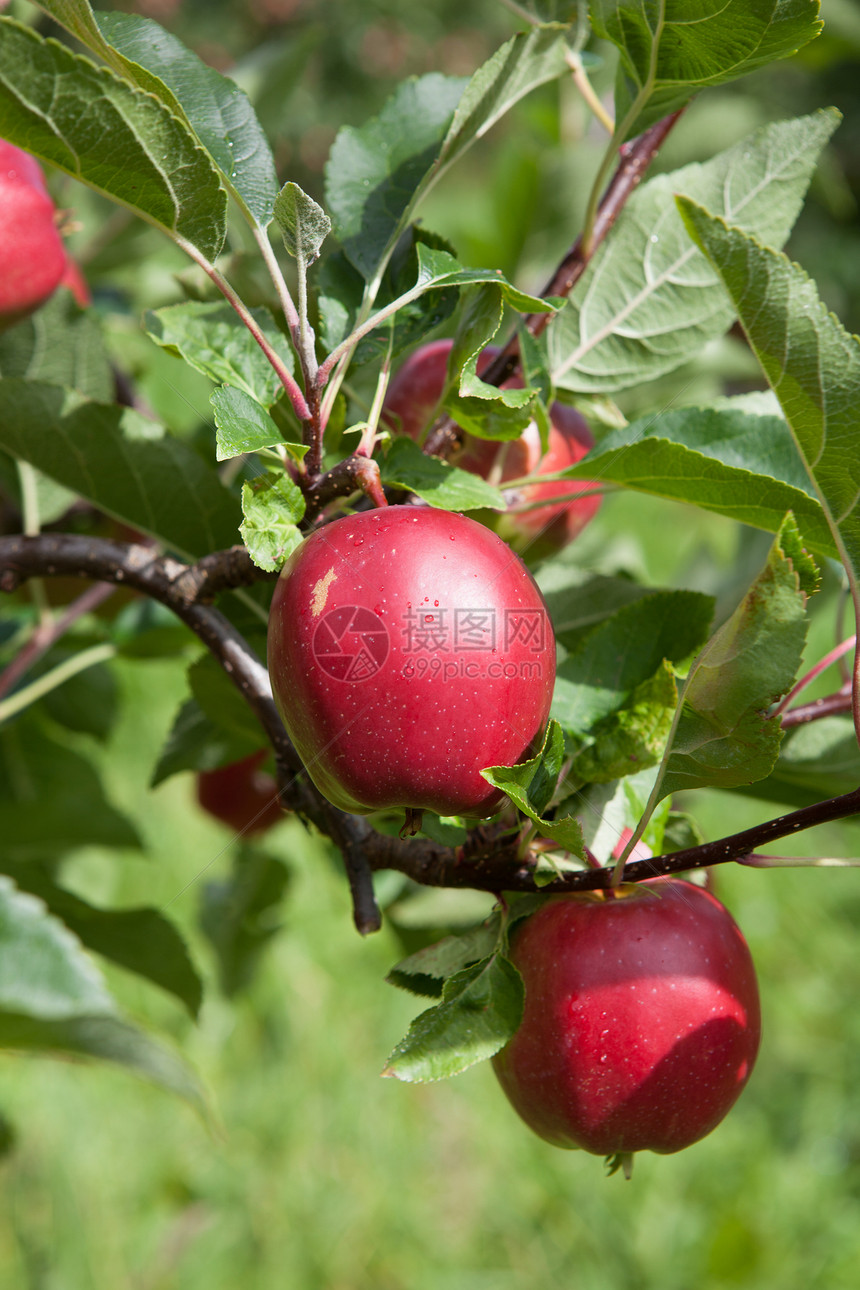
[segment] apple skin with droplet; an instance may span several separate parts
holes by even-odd
[[[0,140],[0,331],[17,323],[43,305],[61,283],[67,271],[67,258],[63,242],[56,225],[54,205],[48,193],[40,166],[32,156],[4,140]]]
[[[555,897],[514,931],[511,958],[525,981],[525,1009],[522,1024],[507,1046],[493,1058],[494,1070],[512,1106],[531,1129],[553,1145],[614,1157],[644,1150],[672,1154],[708,1135],[730,1111],[752,1072],[760,1042],[761,1022],[756,973],[746,941],[728,910],[704,889],[682,880],[661,878],[622,888],[617,896],[575,895]]]
[[[274,696],[290,736],[317,788],[337,806],[359,815],[386,808],[427,809],[446,815],[488,816],[498,808],[503,796],[479,774],[489,766],[516,764],[539,748],[548,717],[555,676],[555,641],[543,597],[522,561],[495,534],[466,516],[429,507],[391,506],[335,520],[310,536],[287,560],[274,594],[269,619],[268,661]]]

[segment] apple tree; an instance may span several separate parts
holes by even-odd
[[[673,875],[710,876],[716,866],[802,863],[759,850],[817,824],[860,814],[860,697],[853,630],[860,562],[860,347],[783,249],[840,115],[833,107],[770,123],[701,161],[649,174],[695,99],[794,55],[819,36],[818,0],[510,2],[512,35],[467,76],[432,71],[403,81],[373,118],[340,126],[318,191],[308,192],[279,164],[250,95],[152,20],[71,0],[49,0],[0,21],[0,336],[0,905],[0,1045],[118,1061],[196,1101],[200,1090],[182,1056],[125,1016],[97,970],[100,955],[170,991],[195,1015],[204,991],[200,973],[166,910],[98,910],[63,886],[63,860],[80,845],[135,846],[138,839],[72,732],[99,738],[115,705],[112,659],[189,653],[186,696],[152,773],[153,788],[178,773],[198,775],[198,800],[246,841],[223,894],[204,907],[203,925],[220,955],[222,987],[239,989],[266,939],[230,917],[278,906],[287,875],[258,839],[286,811],[330,839],[340,856],[360,934],[378,929],[393,890],[403,902],[426,886],[493,893],[498,904],[484,923],[415,945],[388,978],[430,1002],[384,1068],[401,1080],[437,1080],[492,1057],[510,1094],[519,1050],[560,1042],[552,1017],[528,1014],[535,998],[564,1010],[593,959],[643,924],[652,971],[692,916],[691,955],[661,973],[673,991],[714,951],[713,996],[731,994],[724,1078],[710,1104],[639,1139],[629,1117],[683,1104],[715,1051],[709,1026],[690,1011],[671,1031],[669,1003],[643,1032],[636,1087],[608,1110],[613,1129],[575,1132],[569,1102],[549,1136],[625,1161],[641,1145],[673,1151],[711,1130],[749,1077],[758,1041],[757,993],[742,936],[715,897]],[[459,251],[424,221],[438,185],[503,132],[506,117],[551,85],[578,95],[599,148],[581,221],[562,230],[548,280],[525,282]],[[78,266],[61,249],[38,162],[65,194],[90,190],[106,247],[147,229],[186,257],[182,272],[152,274],[134,341],[206,384],[214,428],[189,431],[157,417],[135,381],[127,334],[103,285],[93,307]],[[588,526],[604,499],[620,492],[699,508],[745,526],[757,564],[740,561],[722,594],[652,584],[588,551]],[[740,793],[751,787],[774,811],[745,832],[706,837],[685,805],[690,789]],[[598,929],[557,980],[529,986],[545,926]],[[746,382],[685,398],[697,360],[731,330]],[[618,1036],[602,1055],[579,1036],[581,1060],[558,1075],[551,1096],[578,1098],[587,1053],[619,1072],[631,1055]],[[806,639],[822,579],[823,647],[810,662]],[[806,703],[802,688],[837,664],[841,672],[826,695]],[[526,1120],[545,1122],[544,1093],[518,1089]],[[617,64],[612,100],[594,89],[599,68]],[[617,1021],[595,968],[605,1034]]]

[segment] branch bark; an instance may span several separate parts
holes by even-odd
[[[275,707],[267,669],[231,622],[213,606],[200,603],[200,597],[256,580],[240,551],[217,552],[191,567],[157,554],[149,547],[75,535],[45,535],[0,537],[0,591],[12,592],[30,577],[73,576],[132,587],[169,607],[207,645],[252,708],[276,754],[282,803],[331,838],[342,851],[351,889],[356,927],[364,934],[377,929],[381,922],[372,887],[372,872],[390,867],[424,885],[485,890],[558,893],[609,888],[613,868],[590,868],[564,875],[541,889],[535,885],[533,865],[517,857],[517,833],[505,819],[476,827],[462,847],[452,849],[418,837],[406,840],[377,833],[366,818],[346,814],[324,799],[307,777]],[[627,883],[746,858],[764,844],[822,823],[860,814],[860,790],[809,806],[714,842],[626,864],[622,877]],[[824,700],[813,707],[823,716],[830,709]],[[784,714],[783,724],[796,724],[791,712]]]

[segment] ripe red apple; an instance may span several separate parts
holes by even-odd
[[[202,808],[236,832],[244,834],[258,834],[267,830],[283,818],[284,813],[279,802],[276,780],[260,768],[268,752],[264,749],[241,760],[210,771],[202,772],[197,776],[197,799]]]
[[[556,473],[578,462],[593,446],[594,440],[587,422],[576,409],[554,401],[550,411],[550,428],[547,452],[543,454],[537,424],[531,423],[519,439],[503,443],[467,436],[457,465],[501,485],[527,475]],[[585,481],[553,481],[532,484],[509,494],[509,507],[535,506],[524,510],[512,509],[490,521],[495,531],[518,550],[528,550],[531,559],[542,558],[560,549],[573,539],[596,513],[600,503],[600,496],[585,496],[558,502],[555,498],[571,498],[571,494],[589,491],[594,485]],[[418,439],[432,419],[444,389],[448,358],[453,342],[447,339],[432,342],[416,350],[399,369],[387,390],[382,419],[392,430]],[[499,351],[490,345],[480,354],[477,373],[481,374]],[[506,384],[516,388],[523,383],[516,377]]]
[[[479,773],[493,764],[513,764],[533,754],[547,722],[555,676],[555,642],[543,598],[522,562],[494,533],[465,516],[427,507],[393,506],[338,519],[312,534],[288,559],[276,588],[269,618],[269,669],[275,698],[289,733],[317,787],[337,806],[359,815],[383,808],[429,809],[443,814],[490,815],[503,797]]]
[[[760,1008],[754,965],[742,934],[726,908],[704,889],[677,879],[656,879],[611,895],[562,896],[548,902],[514,933],[511,957],[526,983],[523,1023],[508,1045],[492,1061],[507,1098],[530,1128],[554,1145],[611,1156],[649,1149],[659,1153],[673,1153],[703,1138],[724,1118],[750,1077],[760,1042]]]
[[[67,268],[66,252],[55,222],[55,208],[47,191],[39,164],[29,155],[8,142],[0,140],[0,330],[7,328],[33,312],[51,296],[62,280]]]

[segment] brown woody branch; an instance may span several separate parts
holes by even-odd
[[[212,554],[192,567],[156,554],[149,547],[81,536],[44,534],[0,538],[0,591],[12,592],[30,577],[75,576],[131,587],[169,607],[207,645],[252,708],[276,754],[282,803],[331,838],[342,851],[352,893],[356,927],[365,934],[381,924],[371,882],[372,871],[392,868],[425,885],[497,891],[536,891],[533,864],[517,858],[517,839],[508,822],[494,822],[474,828],[462,848],[447,848],[426,839],[403,840],[378,833],[365,818],[345,814],[322,797],[307,777],[274,705],[267,669],[237,630],[216,608],[199,602],[201,597],[255,580],[237,550]],[[742,859],[764,844],[820,824],[860,813],[860,789],[810,806],[717,841],[625,865],[623,879],[631,882]],[[601,889],[611,885],[611,867],[568,873],[542,889],[552,893]],[[807,719],[821,713],[821,705],[806,705],[815,711]],[[782,722],[797,723],[788,712]]]

